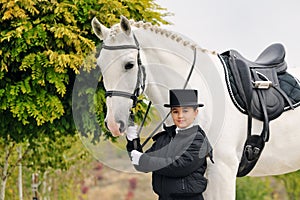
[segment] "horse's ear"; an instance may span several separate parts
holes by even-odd
[[[130,35],[131,31],[131,28],[129,20],[125,17],[126,16],[121,15],[121,23],[120,21],[121,29],[124,30],[122,31],[126,33],[126,35]]]
[[[94,32],[99,39],[100,37],[100,40],[105,40],[108,35],[110,31],[111,30],[107,28],[98,21],[96,17],[94,17],[91,23],[92,25],[92,29],[93,27]]]

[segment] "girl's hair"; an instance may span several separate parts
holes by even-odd
[[[185,107],[191,107],[195,110],[199,109],[198,108],[198,106],[182,106]],[[171,110],[173,107],[170,107]]]

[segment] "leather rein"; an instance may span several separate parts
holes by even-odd
[[[134,49],[138,50],[137,59],[138,68],[137,81],[135,89],[133,93],[126,92],[117,90],[112,90],[106,91],[105,95],[105,99],[107,97],[118,96],[131,99],[133,100],[133,103],[132,108],[135,108],[138,102],[138,97],[144,92],[145,86],[145,81],[146,77],[145,68],[142,63],[140,56],[140,46],[138,41],[135,35],[133,33],[134,42],[135,40],[135,45],[117,45],[113,46],[105,45],[103,42],[101,49],[112,50]],[[166,120],[170,114],[170,111],[157,127],[151,132],[142,145],[143,148],[146,144],[153,136],[156,132]],[[194,50],[194,57],[192,65],[189,73],[185,83],[183,89],[185,89],[189,81],[195,66],[196,58],[196,47]],[[138,131],[138,135],[140,135],[143,126],[151,106],[152,102],[150,101],[148,104],[147,109],[139,129]],[[142,89],[142,92],[140,92],[140,89]]]

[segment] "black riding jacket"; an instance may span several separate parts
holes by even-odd
[[[165,131],[159,133],[153,137],[154,143],[151,148],[144,153],[140,158],[139,165],[135,165],[135,167],[138,171],[147,172],[152,172],[152,184],[154,192],[160,196],[160,199],[169,199],[181,197],[195,196],[195,195],[200,194],[206,189],[207,181],[203,175],[205,172],[207,165],[206,157],[209,156],[212,158],[212,148],[203,130],[198,126],[194,126],[190,128],[180,131],[176,135],[176,126],[175,125],[168,127],[164,127]],[[135,141],[128,141],[127,149],[130,153],[133,149],[133,143],[137,141],[138,143],[138,150],[142,150],[138,139]]]

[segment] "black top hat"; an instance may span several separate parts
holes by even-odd
[[[181,107],[185,106],[189,107],[190,106],[195,107],[193,106],[200,107],[205,106],[202,104],[197,103],[198,95],[198,94],[197,90],[189,89],[176,89],[174,90],[170,90],[169,93],[170,104],[164,104],[165,107]]]

